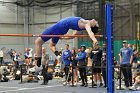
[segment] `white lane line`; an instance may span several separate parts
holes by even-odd
[[[4,93],[2,92],[12,92],[24,90],[30,90],[39,89],[46,88],[50,88],[62,86],[64,85],[53,85],[55,86],[50,86],[40,87],[28,88],[23,88],[12,90],[0,91],[0,92]]]

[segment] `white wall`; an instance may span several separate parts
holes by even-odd
[[[0,3],[0,34],[23,34],[24,29],[23,28],[23,15],[22,11],[23,12],[22,8],[18,7],[18,11],[17,12],[17,7],[16,5],[8,4],[4,4]],[[6,52],[11,49],[14,49],[18,51],[23,52],[24,45],[23,38],[19,37],[2,37],[1,35],[0,40],[0,50],[2,47],[6,47],[6,51],[3,52]],[[12,2],[13,1],[17,1],[15,0],[0,0],[1,1],[8,1]],[[21,25],[16,25],[19,24]]]

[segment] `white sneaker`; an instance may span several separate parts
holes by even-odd
[[[120,87],[123,91],[124,90],[127,88],[123,85],[120,86],[122,87],[118,86],[117,85],[116,89],[120,89]]]
[[[140,90],[140,85],[137,89],[136,87],[136,90]]]
[[[88,83],[92,83],[92,80],[89,80]]]
[[[76,83],[75,81],[74,86],[77,86],[77,82]]]
[[[135,90],[137,89],[133,86],[128,88],[130,89],[128,90]]]
[[[64,82],[63,85],[67,85],[67,82]]]
[[[63,79],[62,82],[67,81]]]

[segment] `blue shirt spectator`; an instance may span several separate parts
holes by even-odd
[[[62,58],[65,64],[66,65],[70,65],[70,61],[71,63],[70,59],[71,55],[71,51],[69,50],[65,50],[64,52],[63,50]]]
[[[131,67],[133,58],[133,52],[132,48],[128,47],[128,44],[126,40],[124,40],[123,43],[123,48],[120,49],[120,61],[121,65],[122,73],[124,77],[125,88],[126,87],[132,86],[132,73],[131,69],[132,71]]]
[[[86,63],[86,59],[87,53],[85,51],[81,51],[77,54],[77,58],[76,59],[79,63],[79,65],[84,65]]]
[[[130,59],[132,55],[133,57],[133,50],[131,48],[127,47],[125,48],[121,48],[120,51],[120,56],[122,57],[122,61],[121,64],[130,64]]]

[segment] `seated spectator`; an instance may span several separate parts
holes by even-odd
[[[138,72],[135,77],[135,81],[132,87],[128,88],[131,90],[140,90],[140,72]]]
[[[0,66],[0,82],[8,82],[9,79],[6,77],[9,73],[8,68],[7,66]]]

